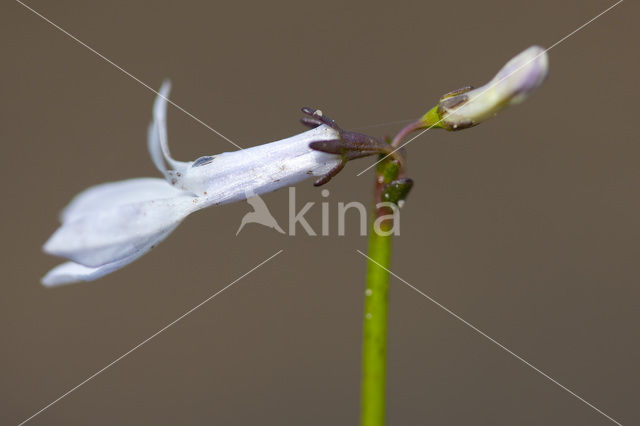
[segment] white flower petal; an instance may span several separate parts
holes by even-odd
[[[153,119],[148,129],[148,149],[155,165],[166,177],[167,171],[166,163],[175,171],[181,171],[188,167],[189,163],[177,161],[172,158],[169,150],[166,126],[166,122],[168,98],[171,87],[170,81],[166,80],[161,87],[155,100],[153,110]]]
[[[71,215],[72,220],[66,220],[44,245],[44,251],[50,254],[65,257],[89,267],[97,267],[126,258],[152,244],[161,235],[177,226],[188,214],[199,208],[197,197],[181,193],[170,198],[156,199],[120,204],[116,203],[112,206],[99,209],[87,209],[85,215]]]
[[[74,283],[80,281],[91,281],[101,277],[114,270],[109,268],[112,265],[116,265],[116,268],[121,267],[116,264],[123,262],[122,261],[111,264],[108,264],[101,267],[93,268],[82,265],[72,262],[66,262],[55,267],[44,276],[41,281],[44,286],[49,287],[54,287],[62,285]]]
[[[93,281],[119,269],[133,262],[146,253],[168,236],[171,231],[175,228],[175,226],[163,233],[157,235],[155,239],[144,247],[133,254],[118,261],[108,263],[98,267],[90,267],[74,262],[66,262],[55,267],[44,276],[41,281],[44,286],[53,287],[83,281]]]
[[[107,183],[94,186],[87,189],[76,195],[70,203],[61,213],[60,218],[62,223],[69,222],[83,216],[96,211],[125,204],[165,198],[170,198],[179,195],[182,191],[168,184],[164,179],[156,178],[139,178]]]
[[[294,184],[313,176],[323,175],[340,163],[341,159],[339,155],[325,153],[308,148],[310,142],[338,139],[339,135],[337,131],[325,125],[285,139],[249,148],[208,157],[202,157],[191,164],[181,175],[175,177],[177,187],[200,196],[206,205],[227,203],[245,199],[247,193],[261,194]]]

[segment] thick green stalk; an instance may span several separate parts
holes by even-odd
[[[382,236],[375,232],[372,225],[369,236],[368,256],[376,262],[369,259],[367,269],[367,280],[365,294],[363,338],[362,367],[361,426],[381,426],[385,424],[386,353],[388,295],[389,273],[378,265],[389,268],[391,249],[392,236]]]

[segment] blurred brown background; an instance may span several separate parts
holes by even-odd
[[[361,316],[365,262],[354,250],[367,247],[354,226],[346,237],[288,237],[253,224],[234,237],[247,203],[208,209],[189,217],[169,239],[133,265],[92,283],[46,290],[38,281],[58,260],[42,254],[40,247],[57,226],[57,215],[73,195],[91,184],[157,174],[146,152],[145,135],[154,94],[17,3],[5,2],[0,15],[3,51],[1,125],[3,156],[2,258],[0,424],[20,422],[278,250],[281,255],[32,420],[31,424],[353,425],[358,423]],[[408,145],[410,173],[417,183],[402,213],[402,235],[396,241],[392,270],[626,426],[640,422],[638,406],[638,245],[640,234],[638,117],[638,7],[628,0],[550,51],[550,78],[529,101],[474,129],[457,133],[431,131]],[[174,84],[172,100],[241,145],[250,146],[299,133],[300,106],[317,106],[348,129],[420,116],[450,89],[486,82],[512,56],[533,43],[548,47],[614,3],[605,1],[295,2],[99,2],[30,0],[28,4],[154,88],[167,76]],[[388,369],[388,423],[392,425],[601,425],[614,424],[401,283],[391,279]],[[169,136],[174,155],[182,161],[235,148],[175,108],[169,108]],[[355,177],[372,159],[352,163],[328,186],[333,214],[338,201],[370,200],[372,173]],[[317,201],[308,220],[319,229],[321,193],[308,181],[298,186],[298,203]],[[287,191],[279,191],[264,198],[282,225],[287,219]],[[393,134],[402,124],[363,129],[373,135]]]

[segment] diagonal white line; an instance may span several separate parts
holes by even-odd
[[[217,130],[207,124],[183,108],[169,99],[163,96],[150,86],[96,50],[76,37],[72,34],[53,22],[31,7],[19,0],[15,1],[39,17],[84,47],[134,80],[152,92],[164,99],[169,103],[193,119],[213,132],[239,149],[243,149],[243,148],[225,136]]]
[[[224,287],[181,315],[176,319],[169,323],[153,334],[93,374],[54,400],[26,419],[21,422],[18,426],[23,425],[49,408],[91,380],[124,358],[154,338],[168,329],[223,292],[239,281],[259,268],[283,252],[282,248],[270,257],[261,262],[245,273]]]
[[[496,85],[530,63],[538,58],[581,30],[624,1],[625,0],[618,0],[617,2],[577,28],[553,44],[542,52],[509,73],[499,80],[489,85],[486,89],[479,93],[480,95],[491,89]],[[422,131],[371,165],[359,172],[356,176],[360,176],[390,156],[440,123],[445,118],[443,118]],[[469,105],[479,98],[474,98],[459,108],[460,112]]]
[[[355,250],[360,254],[393,276],[455,318],[481,335],[541,375],[590,407],[617,425],[622,426],[619,422],[559,382],[540,369],[499,342],[454,312],[414,286],[402,278],[380,264],[360,250]]]

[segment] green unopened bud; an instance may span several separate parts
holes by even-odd
[[[439,104],[424,115],[421,120],[424,127],[440,127],[449,130],[458,130],[474,126],[497,114],[502,109],[522,102],[536,89],[541,85],[548,73],[548,58],[545,50],[538,46],[532,46],[510,60],[488,84],[475,89],[466,87],[445,95],[440,99]]]
[[[382,192],[382,201],[390,202],[395,204],[401,207],[404,201],[411,189],[413,185],[413,180],[406,178],[402,178],[393,181],[388,184],[384,188]]]

